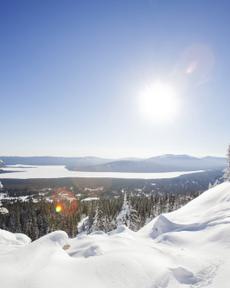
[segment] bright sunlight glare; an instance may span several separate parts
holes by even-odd
[[[62,207],[59,203],[58,205],[56,205],[55,209],[57,213],[63,212],[62,211]]]
[[[174,87],[169,84],[163,82],[157,81],[145,87],[141,92],[139,96],[139,106],[141,114],[146,120],[152,123],[166,123],[174,121],[179,111],[179,102],[178,95]]]

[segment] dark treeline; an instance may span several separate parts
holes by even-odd
[[[199,195],[198,191],[185,194],[178,194],[176,195],[169,193],[164,194],[156,193],[150,196],[146,196],[138,197],[124,194],[123,197],[111,198],[105,199],[103,198],[96,201],[81,201],[75,200],[73,206],[73,201],[62,201],[61,205],[61,211],[57,211],[57,203],[43,200],[35,201],[32,198],[28,201],[15,200],[11,201],[7,200],[2,202],[3,207],[7,209],[8,213],[0,214],[0,228],[13,232],[22,233],[26,234],[34,240],[50,232],[57,230],[63,230],[67,232],[70,237],[74,237],[79,233],[90,233],[96,231],[101,231],[108,232],[115,229],[120,225],[124,224],[132,230],[137,231],[156,216],[162,213],[166,213],[177,209]]]

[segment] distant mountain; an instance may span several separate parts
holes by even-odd
[[[80,169],[82,167],[94,165],[98,165],[106,163],[112,160],[110,159],[105,159],[97,157],[89,156],[91,157],[66,157],[44,156],[35,156],[31,157],[15,156],[0,156],[0,158],[5,164],[6,165],[14,165],[18,164],[29,165],[61,165],[70,166],[74,165],[75,167]]]
[[[224,169],[226,166],[226,159],[221,157],[213,157],[209,156],[201,158],[194,157],[187,155],[179,155],[167,154],[165,155],[157,156],[145,159],[130,158],[115,160],[93,157],[42,157],[38,156],[34,157],[26,157],[2,156],[0,159],[7,165],[23,164],[24,165],[65,165],[69,170],[82,171],[115,172],[165,172],[180,171],[203,170]]]
[[[213,157],[209,156],[200,158],[194,157],[187,155],[176,155],[166,154],[168,155],[159,156],[147,159],[146,161],[161,165],[165,167],[166,166],[169,168],[175,169],[176,168],[182,170],[195,170],[199,169],[200,170],[215,169],[224,168],[226,165],[226,159],[222,157]]]
[[[184,171],[198,170],[223,169],[226,165],[226,159],[219,157],[210,157],[198,158],[187,155],[170,155],[165,155],[153,157],[147,159],[129,160],[120,160],[108,162],[103,164],[85,167],[82,169],[85,171],[115,172],[161,172]],[[71,169],[76,170],[73,166]]]

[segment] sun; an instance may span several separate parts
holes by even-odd
[[[150,122],[155,123],[166,123],[174,121],[179,111],[179,103],[178,94],[173,86],[167,83],[156,81],[145,87],[141,92],[139,96],[139,103],[138,103],[140,110],[141,114],[144,118]]]

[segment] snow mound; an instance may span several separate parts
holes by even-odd
[[[160,235],[164,233],[166,233],[172,231],[179,230],[183,225],[176,224],[167,219],[163,214],[159,216],[158,216],[154,222],[153,225],[150,235],[153,239],[158,237]]]
[[[119,225],[116,229],[108,233],[110,235],[118,234],[123,233],[130,233],[128,234],[135,233],[126,226],[124,225]]]
[[[22,245],[25,244],[23,245],[28,244],[32,241],[31,240],[27,235],[20,233],[16,233],[14,234],[15,236],[17,241],[19,241]]]
[[[39,242],[44,241],[53,243],[57,244],[61,246],[64,246],[68,241],[68,236],[66,232],[62,231],[57,231],[53,232],[47,235],[42,237],[38,240],[37,241]]]
[[[31,242],[31,239],[27,236],[24,234],[18,233],[14,233],[16,234],[0,229],[0,245],[22,245],[27,244]]]
[[[209,190],[177,211],[156,217],[138,232],[133,232],[124,226],[120,226],[114,231],[108,234],[99,232],[88,235],[83,234],[73,239],[69,239],[64,231],[57,231],[49,234],[31,243],[25,235],[11,233],[0,229],[0,270],[1,288],[48,288],[52,287],[59,288],[63,287],[74,288],[78,287],[91,288],[193,288],[207,287],[212,288],[229,288],[228,280],[230,268],[230,183],[224,183]]]
[[[166,233],[178,232],[187,231],[192,231],[196,232],[204,230],[210,230],[210,227],[214,227],[223,224],[230,224],[230,183],[224,183],[210,189],[186,205],[174,212],[158,216],[139,231],[138,233],[142,235],[148,236],[152,238],[156,238]],[[228,229],[228,226],[224,226],[225,233]],[[211,232],[215,233],[214,228]]]

